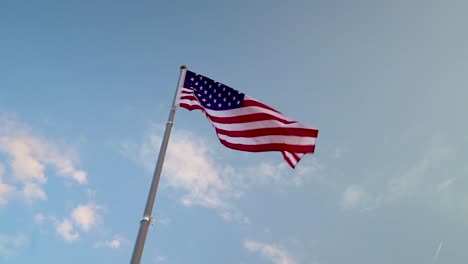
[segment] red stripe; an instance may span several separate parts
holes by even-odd
[[[290,166],[294,169],[296,164],[297,164],[297,160],[296,162],[291,161],[289,157],[288,157],[284,151],[281,152],[284,158]]]
[[[300,156],[296,153],[292,153],[293,157],[297,160],[295,161],[299,161],[301,157],[298,157]]]
[[[197,100],[197,98],[195,96],[191,95],[183,95],[185,96],[181,96],[180,99],[183,100],[187,99],[190,100]]]
[[[242,105],[246,107],[249,106],[255,106],[264,108],[281,114],[278,110],[275,109],[260,102],[253,99],[245,99]]]
[[[181,107],[182,107],[190,111],[195,110],[202,110],[204,113],[204,110],[202,106],[198,105],[190,105],[185,103],[181,103],[180,106]]]
[[[257,121],[272,120],[276,120],[284,124],[288,124],[295,123],[295,121],[291,121],[282,119],[278,117],[265,113],[258,113],[239,116],[227,117],[217,117],[209,115],[204,109],[201,105],[192,106],[185,103],[181,103],[180,106],[189,110],[190,111],[197,109],[203,111],[211,121],[218,123],[228,124],[239,123],[244,123]],[[188,99],[193,100],[190,98],[181,97],[184,99]]]
[[[282,119],[278,117],[265,113],[258,113],[239,116],[227,117],[218,117],[212,116],[207,113],[206,113],[213,122],[226,124],[239,123],[244,123],[257,121],[272,120],[276,120],[284,124],[288,124],[295,123],[295,121],[291,121]]]
[[[250,130],[236,131],[225,130],[216,128],[216,132],[220,134],[226,135],[232,137],[253,137],[271,135],[285,135],[294,136],[313,137],[317,138],[318,131],[314,129],[296,128],[275,127],[277,128],[263,128]]]
[[[313,153],[315,149],[315,145],[310,145],[306,146],[302,145],[293,145],[277,143],[269,144],[250,145],[240,144],[234,144],[218,138],[223,145],[227,147],[232,149],[245,151],[250,152],[254,152],[277,151],[286,151],[290,152],[309,153]]]

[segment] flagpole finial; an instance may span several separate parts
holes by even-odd
[[[181,70],[186,69],[187,69],[187,66],[185,65],[181,65],[180,68]]]

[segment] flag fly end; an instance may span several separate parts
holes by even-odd
[[[189,70],[185,70],[179,100],[179,106],[190,111],[197,109],[203,112],[214,127],[218,138],[224,146],[236,150],[252,152],[281,151],[288,164],[293,168],[306,153],[314,153],[315,143],[319,130],[293,120],[267,105],[239,91],[207,77]]]

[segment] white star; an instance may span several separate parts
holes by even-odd
[[[206,102],[206,99],[204,98],[201,100],[204,102]]]
[[[204,77],[200,76],[200,80],[204,79],[202,78]]]
[[[237,97],[233,96],[233,100],[236,100],[236,98]]]
[[[200,87],[200,90],[203,90],[203,87]]]
[[[218,83],[218,87],[222,86],[220,85],[222,84]]]
[[[207,81],[203,82],[206,84],[207,84]]]
[[[216,93],[216,89],[214,89],[214,93]]]
[[[211,93],[209,96],[210,100],[212,97]]]
[[[191,81],[194,81],[194,78],[191,78]]]
[[[240,101],[237,101],[238,106],[240,103]]]
[[[231,92],[228,92],[228,96],[230,96]]]
[[[209,92],[206,90],[203,92],[206,94]]]
[[[209,107],[212,105],[209,103],[206,105]]]
[[[231,102],[229,102],[228,105],[229,107],[231,104]]]
[[[196,81],[195,86],[198,86],[198,82],[197,83]]]
[[[211,88],[211,85],[209,85],[209,88]]]
[[[218,107],[221,107],[223,105],[220,103],[219,102]]]
[[[220,94],[219,92],[218,97],[221,97],[221,93]]]
[[[198,93],[197,95],[200,97],[201,97],[201,94]]]
[[[216,99],[212,100],[214,101],[215,104],[217,100]]]
[[[223,98],[223,100],[225,103],[227,99],[225,98]]]
[[[225,89],[227,88],[223,88],[223,91],[227,90]]]

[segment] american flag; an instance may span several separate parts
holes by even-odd
[[[314,152],[318,130],[290,119],[278,111],[247,95],[214,80],[187,70],[183,81],[178,104],[182,107],[191,111],[197,109],[203,111],[208,119],[214,127],[218,138],[223,145],[232,149],[251,152],[280,151],[289,165],[293,168],[305,154]]]

